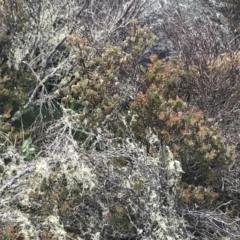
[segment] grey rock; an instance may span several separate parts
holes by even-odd
[[[200,53],[197,53],[197,49],[191,50],[191,44],[195,45],[198,43],[189,41],[189,34],[193,36],[194,41],[198,41],[198,37],[206,39],[209,37],[204,35],[206,31],[206,26],[215,31],[215,36],[216,36],[214,48],[218,49],[212,54],[215,55],[225,52],[225,43],[230,42],[233,37],[230,32],[229,27],[224,19],[223,8],[219,1],[211,0],[194,1],[188,0],[167,0],[162,4],[156,3],[152,11],[147,13],[140,21],[142,25],[150,25],[159,39],[159,41],[145,51],[139,62],[139,63],[145,67],[150,63],[149,57],[153,54],[157,55],[159,59],[165,59],[170,56],[177,56],[183,48],[179,46],[183,46],[191,52],[201,55]],[[171,26],[171,21],[175,21],[179,18],[179,23],[174,22],[174,30]],[[183,22],[185,29],[180,31],[178,28],[178,23],[180,28]],[[181,43],[178,47],[174,43],[175,38]],[[187,34],[183,32],[186,30]]]

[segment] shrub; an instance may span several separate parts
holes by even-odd
[[[157,61],[153,55],[152,59],[153,63],[146,72],[142,79],[143,85],[150,86],[146,91],[138,94],[131,106],[133,114],[137,114],[131,124],[134,132],[138,138],[148,146],[148,153],[150,150],[150,145],[146,137],[150,131],[157,135],[163,145],[168,145],[176,158],[180,160],[184,171],[182,181],[188,184],[196,186],[200,185],[206,187],[211,186],[219,190],[221,184],[220,180],[222,171],[227,170],[229,165],[234,160],[234,147],[225,145],[224,140],[220,132],[214,126],[213,120],[205,118],[203,112],[185,102],[177,96],[177,91],[173,88],[175,87],[174,76],[178,72],[178,68],[171,68],[171,61],[168,66],[164,67],[162,61],[158,60]]]
[[[239,107],[239,62],[238,45],[239,37],[234,35],[231,24],[236,24],[230,19],[238,16],[229,10],[229,15],[226,19],[221,12],[221,8],[217,7],[216,1],[207,3],[208,15],[206,18],[202,17],[202,6],[191,10],[189,6],[178,6],[179,8],[173,5],[164,7],[164,21],[158,26],[167,36],[178,56],[177,61],[170,61],[171,67],[168,68],[168,74],[173,81],[175,85],[176,94],[182,99],[201,109],[208,118],[214,117],[216,124],[222,131],[226,139],[230,143],[239,144],[238,132],[239,126],[238,121],[234,121],[239,118],[239,113],[237,110]],[[236,8],[238,1],[233,1],[222,1],[222,6],[226,6],[231,2]],[[185,14],[188,9],[190,14]],[[190,17],[195,12],[194,17]],[[214,10],[211,13],[210,9]]]
[[[89,39],[79,37],[75,34],[68,37],[68,45],[71,50],[76,56],[78,64],[74,69],[74,74],[72,78],[68,77],[62,80],[62,82],[68,82],[64,85],[60,83],[59,88],[55,93],[56,97],[61,98],[64,108],[70,108],[78,113],[78,118],[85,126],[90,128],[107,124],[112,121],[116,121],[118,114],[128,108],[129,103],[134,97],[136,93],[136,87],[140,84],[138,80],[140,72],[137,64],[147,46],[150,46],[156,39],[149,28],[138,28],[136,20],[132,20],[132,25],[131,36],[127,38],[120,46],[115,46],[108,42],[102,49],[94,49]]]

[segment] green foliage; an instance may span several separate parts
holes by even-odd
[[[122,46],[115,46],[109,42],[100,50],[96,54],[94,49],[88,39],[72,35],[68,37],[68,48],[75,53],[78,63],[74,70],[74,75],[72,80],[64,79],[69,82],[66,87],[62,87],[56,94],[62,98],[62,103],[66,108],[70,108],[77,112],[79,120],[86,126],[91,128],[98,126],[103,122],[107,122],[111,119],[116,119],[119,112],[123,111],[122,104],[135,92],[131,88],[136,81],[137,67],[137,63],[146,47],[152,44],[157,38],[152,34],[150,29],[146,28],[141,29],[137,27],[137,23],[134,19],[132,23],[131,37],[129,37],[123,42]]]
[[[32,143],[32,138],[30,137],[24,141],[22,146],[21,148],[21,152],[23,157],[25,161],[29,161],[33,160],[34,157],[36,157],[35,150],[35,149]]]

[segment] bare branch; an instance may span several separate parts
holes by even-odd
[[[29,168],[28,168],[23,171],[19,173],[15,176],[8,182],[1,187],[0,192],[0,196],[2,196],[4,192],[8,189],[19,179],[23,176],[28,173],[30,173],[35,170],[35,168],[37,167],[33,166]]]

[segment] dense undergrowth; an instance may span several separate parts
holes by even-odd
[[[101,3],[94,1],[64,1],[58,6],[57,1],[49,0],[42,3],[38,1],[16,1],[1,2],[0,75],[0,108],[1,114],[0,131],[0,239],[110,239],[240,239],[239,215],[240,205],[239,195],[240,183],[238,178],[240,173],[239,158],[239,107],[240,102],[238,36],[233,29],[237,23],[236,17],[230,16],[219,26],[207,19],[198,29],[199,17],[189,20],[186,6],[160,5],[162,14],[152,11],[150,1],[128,1],[118,0],[114,6],[106,0]],[[169,46],[174,54],[165,59],[158,59],[158,53],[153,52],[145,65],[141,65],[142,60],[153,44],[162,40],[157,31],[162,31],[170,42]],[[228,3],[222,13],[225,18],[231,6],[237,12],[237,7]],[[147,25],[150,20],[154,23]]]

